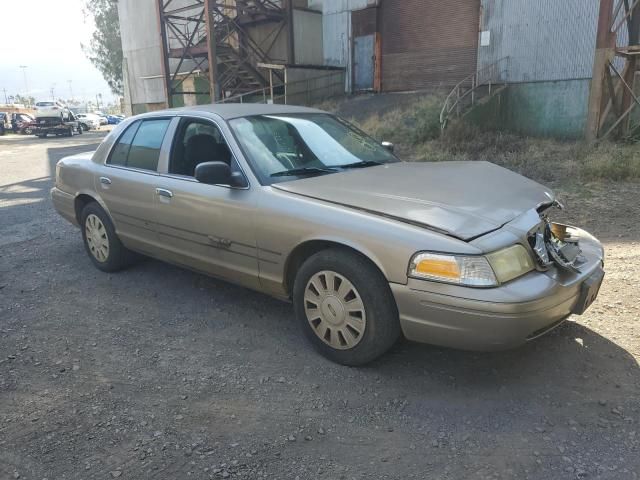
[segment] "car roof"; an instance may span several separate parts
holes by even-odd
[[[226,120],[241,117],[256,115],[285,114],[290,113],[327,113],[317,109],[299,106],[271,104],[246,104],[230,103],[228,104],[211,104],[165,110],[153,112],[155,114],[163,114],[179,112],[183,114],[191,112],[195,114],[204,112],[216,114]]]

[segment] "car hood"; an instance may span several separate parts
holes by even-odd
[[[554,201],[555,197],[551,190],[533,181],[500,166],[484,161],[455,162],[401,162],[274,184],[272,188],[381,215],[436,230],[460,239],[469,240],[499,228],[529,210]]]

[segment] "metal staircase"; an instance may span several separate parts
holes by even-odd
[[[440,122],[441,130],[444,131],[452,118],[460,118],[467,114],[473,107],[487,102],[490,98],[506,88],[506,80],[508,71],[509,57],[503,57],[497,61],[482,68],[470,75],[466,77],[455,86],[447,96],[440,114]]]
[[[265,25],[271,26],[273,41],[287,24],[287,11],[280,0],[191,0],[186,4],[182,2],[180,7],[171,5],[172,0],[158,0],[164,60],[164,74],[169,103],[174,95],[187,94],[209,94],[213,92],[219,97],[233,96],[265,87],[268,81],[256,67],[257,63],[274,63],[267,53],[271,46],[266,51],[251,38],[248,30],[254,26]],[[193,74],[207,71],[210,75],[210,84],[216,85],[207,92],[186,92],[182,86],[184,80]],[[212,72],[209,66],[210,58],[215,58],[215,65]],[[215,41],[210,43],[210,33]],[[281,78],[276,76],[276,81],[282,82]]]

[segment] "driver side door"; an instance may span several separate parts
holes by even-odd
[[[156,179],[157,211],[158,218],[157,231],[165,256],[170,261],[252,288],[259,288],[257,250],[254,225],[255,205],[255,195],[250,188],[236,188],[225,185],[209,185],[198,182],[194,177],[194,171],[197,164],[209,161],[223,161],[229,163],[232,170],[241,171],[238,163],[230,149],[219,126],[210,119],[192,117],[176,118],[178,123],[167,164],[160,166],[159,175]]]

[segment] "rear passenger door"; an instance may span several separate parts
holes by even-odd
[[[115,143],[100,174],[96,180],[96,189],[100,194],[108,209],[115,226],[117,234],[127,247],[154,255],[158,250],[158,241],[155,229],[156,215],[156,186],[158,174],[157,169],[163,150],[163,145],[172,118],[152,118],[136,121],[127,128]]]

